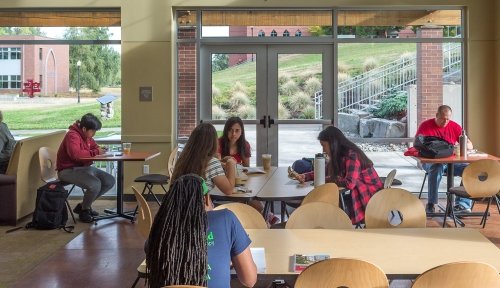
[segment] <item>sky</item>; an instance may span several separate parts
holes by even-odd
[[[45,32],[48,38],[49,37],[59,39],[63,39],[64,32],[67,27],[43,27],[42,26],[41,31]],[[110,32],[113,34],[110,39],[111,40],[120,40],[121,38],[121,31],[120,27],[108,27]]]

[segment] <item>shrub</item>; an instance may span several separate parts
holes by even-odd
[[[278,118],[281,119],[289,119],[290,117],[290,113],[288,109],[281,103],[279,103],[278,106]]]
[[[322,89],[322,85],[321,81],[317,78],[315,77],[311,77],[305,81],[305,91],[310,95],[314,95],[314,93]]]
[[[351,79],[352,78],[349,74],[345,73],[338,73],[338,82],[339,84],[345,81],[347,81]]]
[[[212,98],[216,98],[220,96],[221,96],[222,92],[221,94],[221,90],[214,85],[212,85]]]
[[[220,120],[227,119],[227,115],[225,111],[221,107],[217,106],[212,106],[212,119]]]
[[[300,111],[312,104],[312,101],[310,96],[305,93],[300,91],[293,95],[290,100],[290,107],[291,107],[293,111]]]
[[[236,109],[241,106],[246,105],[247,105],[251,102],[250,101],[246,94],[240,91],[236,92],[235,91],[229,101],[229,104],[232,109]]]
[[[247,94],[247,87],[245,85],[238,81],[236,81],[233,86],[232,88],[231,86],[231,92],[233,92],[233,94],[237,92],[241,92],[245,94]]]
[[[299,88],[297,84],[294,80],[290,80],[288,81],[282,85],[280,87],[281,94],[286,96],[290,96],[292,95],[299,90]]]
[[[280,86],[284,84],[290,80],[291,80],[291,76],[287,73],[279,73],[278,79],[278,83]]]
[[[245,119],[255,119],[256,117],[256,109],[254,106],[246,105],[242,105],[244,106],[240,106],[237,111],[240,118]]]
[[[310,106],[305,107],[302,111],[301,117],[299,118],[306,119],[314,119],[315,117],[315,109],[313,105],[308,105]]]
[[[341,62],[339,62],[338,65],[338,73],[342,73],[349,74],[349,69],[350,69],[349,65]]]
[[[366,72],[370,71],[378,67],[379,65],[378,61],[375,58],[371,57],[367,57],[369,58],[366,58],[363,64],[363,71]]]
[[[406,116],[407,112],[407,104],[408,96],[406,91],[391,91],[389,95],[385,96],[377,105],[377,109],[372,111],[375,117],[393,120],[398,120]]]

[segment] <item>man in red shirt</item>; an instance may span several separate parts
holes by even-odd
[[[452,110],[448,105],[440,105],[436,114],[436,118],[429,119],[421,123],[416,133],[415,137],[420,135],[427,136],[436,136],[442,138],[453,145],[458,142],[463,128],[457,123],[451,120]],[[446,164],[422,164],[423,168],[428,174],[428,202],[426,206],[426,211],[431,213],[435,211],[434,205],[438,203],[438,188],[443,174],[446,170],[447,166]],[[471,200],[466,198],[456,197],[454,209],[457,211],[467,212],[471,212]],[[454,164],[454,175],[461,176],[464,169],[468,164]],[[472,143],[468,140],[468,149],[472,149],[473,147]]]

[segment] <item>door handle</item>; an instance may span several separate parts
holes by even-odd
[[[272,119],[270,115],[267,116],[268,120],[268,124],[269,128],[270,128],[272,124],[275,124],[275,122],[273,118]]]
[[[260,125],[263,125],[264,128],[267,128],[266,116],[264,115],[262,119],[259,120]]]

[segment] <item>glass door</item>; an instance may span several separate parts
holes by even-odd
[[[316,137],[325,124],[332,123],[334,107],[333,94],[333,55],[331,45],[232,45],[228,46],[206,45],[200,50],[200,120],[214,124],[221,134],[226,119],[232,116],[240,116],[245,124],[245,135],[252,148],[251,165],[261,165],[261,154],[266,153],[272,154],[272,165],[286,166],[303,157],[313,157],[315,153],[322,151]]]

